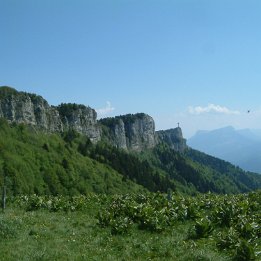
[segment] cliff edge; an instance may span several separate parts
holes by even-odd
[[[73,129],[80,133],[89,137],[94,144],[102,139],[119,148],[137,152],[155,147],[157,143],[164,141],[173,149],[180,152],[184,151],[186,147],[186,140],[183,138],[181,128],[172,129],[164,131],[159,131],[155,132],[155,123],[152,117],[144,113],[130,114],[109,118],[105,118],[97,121],[97,115],[96,111],[88,106],[69,103],[56,106],[50,106],[46,100],[38,95],[24,92],[20,92],[10,87],[4,86],[0,88],[0,117],[4,118],[11,123],[22,123],[27,124],[48,132],[64,132]]]

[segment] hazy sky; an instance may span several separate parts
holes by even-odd
[[[237,128],[261,128],[261,0],[74,0],[0,0],[0,85],[12,86],[18,90],[36,93],[44,97],[52,106],[64,102],[73,102],[88,105],[98,110],[99,118],[129,113],[146,112],[155,119],[157,129],[165,129],[175,127],[179,121],[185,137],[190,137],[197,129],[211,129],[231,125]]]

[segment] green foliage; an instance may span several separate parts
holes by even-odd
[[[4,219],[0,218],[0,237],[2,240],[5,239],[13,238],[17,236],[19,228],[19,223],[17,221],[9,220]]]
[[[0,186],[3,186],[3,176],[6,180],[7,195],[31,194],[46,195],[70,195],[87,194],[90,192],[105,193],[112,194],[138,191],[143,189],[129,180],[123,181],[121,175],[106,164],[100,163],[85,156],[78,152],[78,148],[81,141],[85,140],[85,147],[92,146],[87,138],[80,136],[77,132],[70,130],[60,136],[57,134],[48,134],[34,131],[25,125],[16,125],[18,124],[9,125],[4,119],[0,119]]]
[[[194,229],[195,237],[196,239],[208,237],[213,230],[214,229],[212,223],[209,219],[208,217],[204,217],[199,220],[197,220],[195,226],[194,224]]]
[[[109,117],[101,119],[99,121],[101,124],[109,128],[109,129],[113,129],[115,126],[115,125],[119,124],[121,117],[122,116],[117,116],[115,117]]]
[[[0,86],[0,98],[3,99],[8,97],[12,95],[17,95],[18,93],[15,89],[7,86]]]
[[[243,171],[226,162],[196,151],[188,149],[185,154],[181,154],[173,150],[165,143],[160,144],[150,151],[143,152],[140,157],[147,160],[150,166],[161,171],[172,180],[174,180],[176,185],[176,189],[187,194],[192,194],[198,191],[202,193],[212,192],[219,193],[233,193],[248,192],[261,187],[261,176],[250,174]]]
[[[120,116],[104,118],[99,120],[100,123],[110,128],[116,127],[114,126],[118,124],[121,119],[124,123],[124,124],[128,126],[128,125],[133,123],[138,119],[143,119],[145,115],[144,113],[138,113],[136,114],[132,114],[120,115]]]
[[[65,142],[70,143],[68,144],[72,145],[72,142],[76,139],[80,137],[80,134],[78,132],[73,129],[69,129],[69,130],[63,133],[62,136]]]
[[[5,86],[0,86],[0,99],[8,99],[13,96],[18,97],[22,100],[27,99],[25,98],[29,95],[33,103],[40,102],[38,101],[43,101],[47,103],[41,96],[34,94],[23,92],[19,92],[15,89],[11,87]]]
[[[212,159],[216,163],[201,164],[200,159],[207,161],[207,157],[196,154],[183,155],[171,149],[165,144],[159,144],[154,149],[138,153],[131,153],[109,145],[103,141],[92,145],[90,139],[71,129],[61,134],[48,134],[34,131],[24,124],[8,124],[4,119],[0,119],[0,133],[1,137],[0,146],[0,185],[3,185],[3,176],[6,176],[7,189],[8,195],[31,194],[74,195],[92,192],[109,194],[133,192],[144,189],[154,192],[167,192],[169,189],[187,194],[195,194],[199,192],[233,193],[246,192],[261,186],[260,178],[240,171],[236,173],[236,169],[225,167],[224,162]],[[77,109],[77,105],[60,105],[65,111]],[[197,213],[188,208],[191,216],[197,217]],[[143,117],[143,114],[136,116],[134,117]]]
[[[87,196],[82,196],[84,195],[78,196],[69,197],[67,196],[39,196],[35,195],[27,196],[20,196],[15,198],[15,200],[16,204],[23,208],[27,211],[35,211],[41,209],[45,209],[51,212],[64,211],[66,212],[71,211],[78,211],[85,210],[87,207],[89,202],[95,200],[99,201],[101,199],[95,194],[90,194]]]
[[[60,210],[54,211],[45,207],[44,203],[41,208],[28,211],[24,210],[27,208],[27,200],[30,201],[30,196],[26,199],[21,197],[9,198],[8,207],[3,215],[0,211],[0,219],[10,228],[16,226],[13,235],[9,230],[8,237],[4,238],[0,237],[1,261],[22,260],[20,261],[31,260],[123,260],[175,260],[179,261],[196,260],[220,261],[231,260],[226,252],[216,250],[213,241],[206,239],[201,239],[197,241],[187,240],[185,236],[190,225],[190,221],[182,222],[177,222],[171,227],[162,231],[151,231],[147,229],[141,229],[134,223],[122,215],[116,218],[111,227],[102,227],[98,225],[95,217],[99,211],[106,209],[110,204],[119,197],[114,196],[90,194],[76,199],[77,200],[83,199],[84,208],[72,211]],[[162,203],[166,200],[165,196],[139,194],[139,196],[122,196],[123,201],[128,198],[129,202],[134,197],[136,202],[143,204],[146,202],[148,197],[155,198],[158,210]],[[54,197],[47,197],[42,200],[47,202]],[[65,197],[64,201],[69,198],[73,207],[72,197]],[[186,196],[185,201],[191,201]]]
[[[112,235],[122,234],[126,234],[129,229],[130,225],[131,227],[132,222],[128,217],[122,218],[124,217],[119,217],[119,218],[112,220],[110,226],[111,224],[111,231]]]
[[[64,103],[60,104],[57,108],[57,109],[59,112],[59,113],[63,119],[67,117],[67,118],[69,117],[70,118],[73,113],[74,112],[78,110],[85,110],[87,107],[86,106],[73,103]]]
[[[245,240],[241,240],[241,241],[237,247],[235,253],[233,257],[233,260],[238,261],[247,261],[256,260],[255,255],[253,247],[246,241]]]
[[[130,196],[121,196],[117,197],[103,210],[98,215],[99,224],[103,227],[110,227],[113,234],[119,229],[119,233],[127,233],[131,231],[131,227],[135,225],[140,229],[158,233],[174,228],[180,221],[185,222],[192,222],[193,224],[188,234],[188,240],[193,239],[197,240],[205,238],[210,238],[216,242],[217,247],[221,250],[228,250],[231,256],[236,260],[255,260],[255,256],[259,255],[258,244],[260,244],[260,229],[261,225],[260,218],[260,214],[261,192],[233,196],[217,196],[212,194],[200,195],[196,197],[186,197],[173,195],[169,201],[166,196],[158,193],[154,194]],[[197,218],[193,215],[188,213],[197,213]],[[253,209],[252,205],[260,207]]]
[[[194,161],[195,163],[199,163],[205,166],[209,169],[212,169],[219,173],[218,177],[214,172],[214,178],[216,182],[223,186],[219,186],[219,191],[215,192],[224,192],[227,188],[231,190],[231,192],[247,192],[253,190],[259,189],[261,186],[261,176],[258,174],[243,171],[243,170],[227,162],[195,150],[191,149],[187,150],[185,155]],[[222,179],[225,180],[222,185]]]
[[[236,230],[232,227],[227,231],[229,232],[219,233],[218,237],[217,246],[218,246],[220,250],[230,250],[231,254],[233,260],[241,261],[256,260],[256,257],[254,249],[253,244],[251,244],[247,241],[246,240],[241,238],[237,230]]]
[[[141,160],[137,155],[131,154],[123,150],[118,149],[105,143],[98,143],[96,146],[90,147],[87,141],[87,145],[83,144],[78,147],[79,151],[85,155],[88,155],[92,158],[100,162],[108,165],[122,174],[125,180],[129,179],[141,185],[149,190],[154,192],[159,191],[166,192],[170,188],[175,191],[175,183],[169,179],[167,175],[162,175],[145,160]],[[87,147],[89,146],[89,152]]]
[[[220,250],[230,250],[235,249],[238,244],[239,244],[240,240],[239,235],[236,229],[232,227],[231,227],[227,230],[225,230],[218,233],[217,238],[217,245]]]

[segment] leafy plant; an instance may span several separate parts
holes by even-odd
[[[241,240],[236,246],[235,250],[235,254],[233,256],[233,260],[238,261],[249,261],[256,260],[256,259],[253,247],[245,240]]]
[[[13,238],[18,234],[19,224],[16,222],[12,220],[0,219],[0,238],[5,239]]]
[[[112,235],[123,234],[127,233],[127,230],[128,232],[131,225],[132,225],[132,221],[127,217],[123,218],[124,217],[120,217],[116,219],[114,219],[112,220],[111,225],[111,231]]]
[[[211,225],[211,221],[206,217],[204,218],[199,219],[201,220],[197,220],[194,226],[195,238],[204,238],[208,237],[213,230],[214,229],[212,223]]]

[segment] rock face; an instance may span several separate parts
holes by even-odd
[[[0,87],[0,116],[6,119],[10,122],[25,123],[45,131],[52,132],[61,132],[73,129],[80,133],[89,137],[91,141],[95,143],[101,140],[102,137],[114,146],[124,149],[134,151],[141,151],[145,149],[153,148],[158,142],[163,141],[170,145],[175,151],[183,152],[186,147],[186,140],[183,138],[181,129],[179,128],[155,132],[155,124],[153,118],[148,115],[143,113],[134,114],[129,114],[112,118],[105,118],[97,122],[97,114],[95,110],[89,107],[83,105],[71,104],[62,104],[58,106],[50,106],[47,101],[40,96],[23,92],[19,92],[12,88],[8,87]]]
[[[163,141],[167,143],[170,147],[176,151],[183,153],[187,147],[186,142],[186,141],[183,137],[181,128],[179,127],[176,128],[162,131],[157,131],[156,133],[159,141]]]
[[[130,114],[122,116],[118,116],[114,118],[107,118],[100,120],[101,124],[106,127],[105,133],[112,144],[117,147],[134,151],[140,151],[146,149],[153,148],[156,144],[155,128],[155,124],[153,118],[146,114],[142,113],[136,114]]]
[[[128,149],[127,145],[127,141],[125,129],[125,125],[122,119],[118,119],[118,120],[114,126],[112,126],[112,130],[114,135],[112,136],[114,136],[112,140],[113,145],[119,148]]]
[[[89,137],[92,142],[96,142],[100,140],[101,138],[101,132],[96,119],[97,119],[97,114],[95,110],[89,107],[83,106],[85,105],[69,104],[62,104],[57,107],[63,127],[64,130],[73,129],[80,133]]]
[[[0,117],[6,118],[10,122],[23,123],[31,125],[46,131],[55,132],[62,132],[70,129],[74,129],[80,133],[86,135],[94,142],[100,141],[101,136],[99,127],[96,120],[97,116],[96,112],[92,109],[83,105],[69,104],[61,104],[59,107],[51,106],[40,96],[23,92],[19,92],[9,87],[0,87]]]

